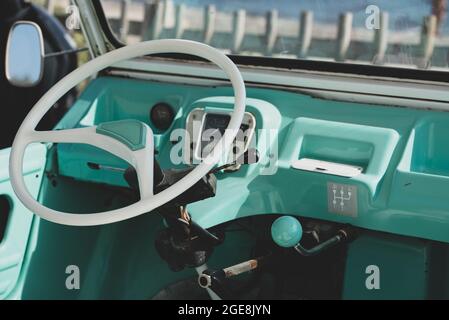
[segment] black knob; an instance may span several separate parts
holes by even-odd
[[[153,106],[150,112],[150,119],[155,128],[160,130],[163,131],[167,130],[171,125],[173,121],[175,116],[174,112],[172,108],[169,104],[161,102],[162,103],[158,103]]]

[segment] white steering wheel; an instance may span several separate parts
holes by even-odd
[[[149,212],[173,199],[191,187],[210,171],[223,154],[227,154],[242,122],[245,109],[246,92],[242,77],[237,67],[228,57],[216,49],[204,44],[192,41],[173,39],[164,39],[138,43],[112,51],[94,59],[67,75],[52,87],[34,106],[24,120],[17,133],[12,146],[9,165],[9,171],[12,186],[17,196],[26,207],[36,214],[45,219],[56,223],[75,226],[89,226],[107,224],[131,218]],[[112,122],[92,127],[50,131],[35,131],[36,126],[48,110],[67,92],[83,80],[97,72],[120,61],[145,55],[162,53],[180,53],[198,56],[213,62],[223,70],[231,81],[235,97],[234,109],[228,126],[221,140],[204,160],[192,171],[182,179],[170,187],[153,195],[153,158],[154,148],[152,131],[147,125],[136,121],[120,121],[116,123]],[[25,184],[22,170],[24,153],[28,144],[37,142],[62,143],[83,143],[93,145],[109,152],[133,165],[137,173],[141,200],[124,208],[98,213],[82,214],[61,212],[42,205],[31,196]],[[131,126],[132,136],[119,133],[125,131],[123,126]]]

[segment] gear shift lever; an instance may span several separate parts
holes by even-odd
[[[271,233],[273,241],[280,246],[285,248],[289,248],[293,247],[297,252],[304,256],[312,256],[318,254],[331,247],[333,247],[339,243],[351,240],[354,236],[353,228],[350,227],[339,229],[336,235],[312,248],[308,249],[304,248],[300,243],[303,232],[302,224],[295,218],[290,216],[282,216],[274,221],[271,228]]]

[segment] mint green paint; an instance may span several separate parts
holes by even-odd
[[[149,299],[166,286],[182,279],[194,277],[196,271],[188,268],[181,272],[172,272],[157,253],[154,244],[155,234],[164,227],[162,218],[156,214],[147,214],[124,222],[94,227],[72,227],[55,224],[39,219],[35,219],[28,246],[33,251],[27,252],[21,276],[14,289],[6,298],[11,299]],[[53,208],[64,209],[69,208],[74,211],[99,211],[108,210],[129,204],[130,200],[105,186],[81,182],[66,178],[57,178],[58,187],[54,188],[48,180],[44,179],[42,188],[46,191],[40,201]],[[209,263],[213,269],[240,262],[250,255],[253,243],[246,233],[232,232],[224,245],[219,247]],[[77,265],[81,272],[81,290],[67,290],[64,284],[66,278],[65,267],[72,264]]]
[[[449,125],[449,113],[321,100],[296,92],[248,87],[247,110],[256,117],[257,127],[277,130],[279,141],[267,143],[269,132],[256,132],[261,163],[243,167],[239,172],[218,175],[217,197],[191,204],[188,209],[196,221],[207,228],[240,217],[273,213],[295,215],[351,224],[375,231],[381,231],[449,243],[448,158],[445,141]],[[116,224],[96,227],[66,227],[35,218],[15,199],[7,178],[7,150],[1,156],[0,187],[11,194],[15,207],[13,222],[8,231],[9,244],[0,246],[0,287],[6,288],[0,295],[11,299],[26,298],[103,298],[144,299],[150,297],[171,282],[194,275],[194,270],[172,273],[154,250],[154,237],[164,225],[157,214],[148,214]],[[449,254],[446,244],[441,243],[443,254],[434,254],[434,243],[371,232],[350,244],[343,292],[345,298],[413,298],[449,296],[448,270],[434,270],[436,265],[447,265]],[[184,127],[187,113],[196,106],[232,110],[231,87],[203,87],[159,83],[119,78],[104,77],[93,80],[57,127],[61,129],[93,125],[132,118],[153,128],[158,160],[164,168],[174,167],[170,161],[170,132],[161,133],[154,129],[148,118],[150,108],[157,102],[167,102],[173,106],[176,116],[172,129]],[[111,187],[126,184],[117,172],[92,170],[86,164],[90,162],[126,168],[126,164],[108,153],[86,145],[73,146],[58,144],[54,166],[63,177],[57,178],[57,188],[46,178],[41,183],[40,201],[51,207],[75,212],[102,211],[126,205],[131,201]],[[351,179],[289,169],[291,160],[301,156],[309,156],[364,166],[363,176]],[[358,213],[356,217],[341,216],[327,212],[327,182],[356,185],[358,189]],[[250,258],[251,242],[238,235],[217,249],[209,263],[214,267],[222,267]],[[363,291],[366,264],[377,264],[386,272],[381,281],[382,294]],[[27,154],[25,161],[26,180],[35,195],[41,182],[34,174],[43,166],[38,164],[36,155]],[[65,289],[65,266],[75,264],[81,268],[82,288],[79,292]],[[269,146],[274,147],[276,142],[280,151],[278,160],[270,158]],[[275,172],[271,175],[259,174],[274,161]],[[431,278],[441,274],[437,281],[426,278],[425,270],[430,270]],[[396,289],[382,282],[386,280],[400,284]],[[12,269],[1,269],[9,261],[16,263]],[[1,252],[7,245],[11,248],[7,255]],[[413,273],[417,282],[409,282]]]
[[[29,235],[34,215],[25,208],[16,197],[12,189],[7,171],[9,158],[10,149],[0,150],[0,190],[0,194],[8,197],[12,205],[5,236],[3,240],[0,244],[0,299],[7,297],[13,289],[20,276],[28,243]],[[27,188],[33,196],[37,195],[42,177],[42,171],[45,161],[45,154],[46,150],[44,146],[39,144],[33,144],[28,147],[25,154],[26,160],[24,167],[24,177]]]
[[[236,173],[218,174],[217,196],[191,205],[189,209],[199,224],[208,227],[237,218],[256,214],[275,213],[293,214],[351,224],[369,229],[449,242],[449,210],[448,175],[432,175],[404,170],[404,163],[413,133],[421,122],[431,128],[435,122],[438,130],[444,136],[444,125],[449,123],[449,113],[353,103],[321,100],[298,93],[248,87],[247,92],[247,110],[255,116],[258,128],[270,128],[279,133],[279,159],[269,158],[269,131],[257,132],[258,149],[261,155],[260,163],[244,167]],[[172,128],[184,128],[187,114],[193,108],[202,107],[231,110],[234,104],[230,87],[200,87],[149,82],[137,80],[127,80],[104,77],[93,81],[80,97],[78,118],[71,113],[62,120],[61,124],[77,126],[73,121],[77,118],[79,123],[90,110],[84,106],[89,104],[96,109],[92,125],[132,118],[152,126],[148,118],[150,108],[156,103],[162,101],[172,105],[177,116]],[[84,180],[117,185],[126,185],[119,173],[100,172],[87,168],[86,161],[127,167],[125,163],[112,158],[103,152],[94,152],[90,147],[78,146],[75,154],[68,148],[58,150],[58,163],[61,173]],[[365,169],[364,174],[351,179],[289,169],[291,161],[301,156],[311,156],[345,163],[362,165]],[[327,182],[355,185],[358,189],[358,217],[343,216],[328,212],[327,205]],[[155,147],[158,152],[157,158],[163,168],[173,167],[170,158],[170,132],[155,133]],[[437,154],[446,155],[443,138],[436,138],[429,144]],[[275,175],[260,175],[260,171],[270,166],[270,161],[275,161]],[[444,159],[431,168],[442,169]],[[416,183],[408,184],[410,178],[417,179]],[[419,145],[424,145],[424,136]]]
[[[296,246],[300,241],[302,237],[303,231],[302,227],[300,223],[296,218],[289,216],[281,216],[272,223],[271,230],[271,234],[273,241],[277,244],[282,247],[289,248]]]
[[[357,239],[350,245],[348,250],[344,280],[343,298],[348,299],[424,299],[428,298],[430,268],[434,267],[428,264],[428,259],[432,244],[418,239],[410,239],[394,236],[386,236],[380,237],[367,234],[369,235],[363,235]],[[366,285],[367,279],[369,283],[373,283],[367,278],[375,273],[368,268],[370,266],[378,267],[379,285],[378,289]],[[434,263],[441,263],[440,261]]]
[[[130,150],[136,151],[144,148],[146,143],[146,127],[142,122],[134,120],[120,120],[118,121],[108,122],[102,123],[97,126],[96,131],[98,134],[102,134],[113,138],[121,142],[127,146]]]
[[[127,186],[127,184],[123,177],[123,173],[119,171],[94,170],[87,165],[91,162],[105,166],[123,169],[124,170],[129,167],[129,164],[125,161],[103,150],[89,145],[79,144],[59,144],[58,149],[59,171],[61,175],[72,176],[76,173],[77,178],[84,181],[104,183],[106,180],[108,184],[122,186]]]
[[[300,117],[294,120],[288,133],[288,137],[285,140],[285,146],[281,150],[282,166],[289,170],[291,161],[305,157],[311,157],[316,159],[341,163],[361,165],[364,169],[363,174],[348,180],[351,184],[361,183],[368,189],[372,197],[374,197],[379,183],[386,171],[390,162],[393,152],[399,139],[399,135],[395,130],[364,125],[359,125]]]
[[[144,299],[150,298],[169,283],[194,275],[194,270],[187,269],[183,272],[177,273],[170,271],[165,262],[160,259],[154,247],[154,236],[162,227],[162,220],[157,214],[148,214],[126,222],[94,227],[74,227],[64,226],[37,219],[40,222],[33,226],[34,237],[29,246],[34,251],[27,257],[25,265],[27,269],[22,275],[22,279],[8,298],[35,299]],[[46,178],[43,182],[43,190],[47,191],[41,196],[41,201],[52,208],[65,209],[69,208],[74,211],[104,211],[129,204],[130,200],[105,186],[94,185],[65,178],[57,179],[58,187],[54,188]],[[81,277],[81,290],[67,290],[65,286],[66,275],[65,268],[71,264],[79,266]]]

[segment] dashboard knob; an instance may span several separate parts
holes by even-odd
[[[281,216],[274,221],[271,227],[271,233],[273,241],[278,245],[282,247],[288,248],[293,247],[299,243],[302,237],[303,231],[301,223],[295,218],[291,216]]]
[[[161,102],[156,104],[151,108],[150,115],[150,120],[154,127],[161,131],[164,131],[168,129],[171,125],[175,117],[175,114],[172,107],[169,104]]]

